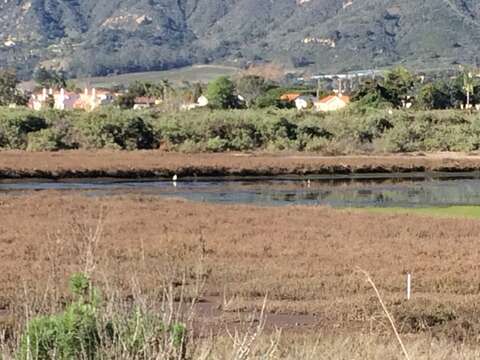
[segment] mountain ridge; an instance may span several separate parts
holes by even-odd
[[[480,47],[480,4],[473,0],[224,0],[7,0],[0,4],[0,61],[4,66],[15,67],[24,78],[40,65],[64,68],[71,76],[102,75],[138,71],[161,70],[194,64],[217,63],[234,64],[241,67],[252,62],[278,62],[288,66],[318,72],[373,68],[402,64],[413,67],[454,66],[461,63],[477,64]]]

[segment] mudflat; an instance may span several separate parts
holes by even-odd
[[[385,173],[443,171],[449,172],[472,171],[480,171],[480,154],[451,153],[349,156],[319,156],[314,154],[296,153],[279,153],[275,154],[257,153],[209,153],[187,154],[157,151],[93,151],[75,150],[73,151],[46,152],[0,151],[0,178],[44,178],[115,177],[169,177],[175,174],[179,176],[246,176],[259,176],[325,174],[347,174],[377,172]]]

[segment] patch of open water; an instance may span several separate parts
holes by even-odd
[[[163,179],[118,180],[114,179],[74,179],[57,181],[31,180],[0,181],[0,194],[4,195],[46,190],[79,191],[89,196],[107,196],[124,194],[153,195],[168,197],[178,197],[194,201],[236,204],[234,203],[274,206],[298,204],[303,205],[329,205],[335,207],[418,207],[468,205],[480,205],[480,177],[478,173],[434,174],[413,173],[409,174],[363,174],[351,176],[266,177],[242,178],[187,178],[174,182]]]

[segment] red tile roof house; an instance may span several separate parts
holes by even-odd
[[[332,95],[325,97],[314,103],[315,110],[323,112],[334,111],[344,108],[350,103],[350,97],[342,95]]]
[[[280,98],[280,100],[284,101],[291,102],[295,101],[297,98],[301,96],[301,94],[299,93],[284,93]]]

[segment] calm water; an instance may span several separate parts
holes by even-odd
[[[107,196],[123,194],[139,194],[169,197],[179,197],[194,201],[253,204],[270,206],[294,204],[311,205],[328,205],[336,207],[408,207],[466,205],[480,205],[480,181],[479,174],[436,174],[425,177],[425,174],[409,174],[407,178],[401,175],[366,174],[354,177],[342,176],[330,177],[326,176],[310,177],[310,183],[304,178],[294,177],[272,178],[237,178],[185,179],[175,183],[164,180],[84,180],[50,181],[0,181],[0,196],[46,190],[79,191],[89,196]]]

